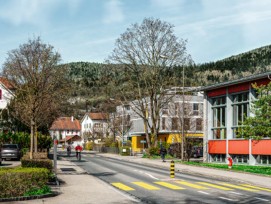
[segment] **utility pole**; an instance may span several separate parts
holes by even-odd
[[[185,103],[184,96],[184,69],[185,69],[183,65],[182,79],[183,77],[182,82],[183,80],[182,87],[182,110],[183,108],[182,113],[182,137],[181,152],[181,158],[183,162],[184,160],[184,107],[185,109],[184,101]]]

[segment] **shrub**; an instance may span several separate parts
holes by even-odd
[[[93,142],[88,141],[85,145],[85,149],[88,150],[92,150],[93,148]]]
[[[130,147],[126,146],[124,146],[120,148],[120,152],[122,156],[129,156],[130,154]]]
[[[22,196],[27,192],[34,188],[38,188],[39,189],[46,185],[49,175],[49,170],[48,170],[44,168],[24,168],[20,167],[20,168],[5,169],[1,169],[0,172],[0,198],[5,198]]]
[[[21,160],[22,167],[40,168],[45,168],[51,171],[52,171],[53,167],[52,161],[48,159],[32,159],[32,160],[28,158],[24,157]]]
[[[148,150],[149,155],[152,156],[156,155],[160,155],[160,148],[158,147],[150,147]]]

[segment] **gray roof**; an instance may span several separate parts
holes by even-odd
[[[239,79],[234,80],[220,83],[215,84],[207,86],[201,88],[200,91],[206,91],[215,89],[225,87],[236,84],[245,83],[243,82],[248,82],[264,78],[268,78],[267,77],[271,80],[271,72],[264,72],[266,73],[262,73],[253,75]]]

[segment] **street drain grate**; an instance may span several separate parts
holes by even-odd
[[[62,172],[63,171],[77,171],[73,168],[60,168]]]

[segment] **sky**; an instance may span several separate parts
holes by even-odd
[[[52,45],[61,55],[62,59],[61,63],[75,62],[80,61],[102,63],[110,54],[114,48],[116,39],[130,27],[135,23],[142,23],[143,19],[151,17],[156,18],[170,23],[174,25],[174,33],[178,38],[187,40],[187,49],[195,63],[203,63],[222,59],[263,46],[271,44],[271,0],[7,0],[0,0],[0,67],[4,63],[7,57],[7,53],[25,43],[30,39],[41,37],[42,42]]]

